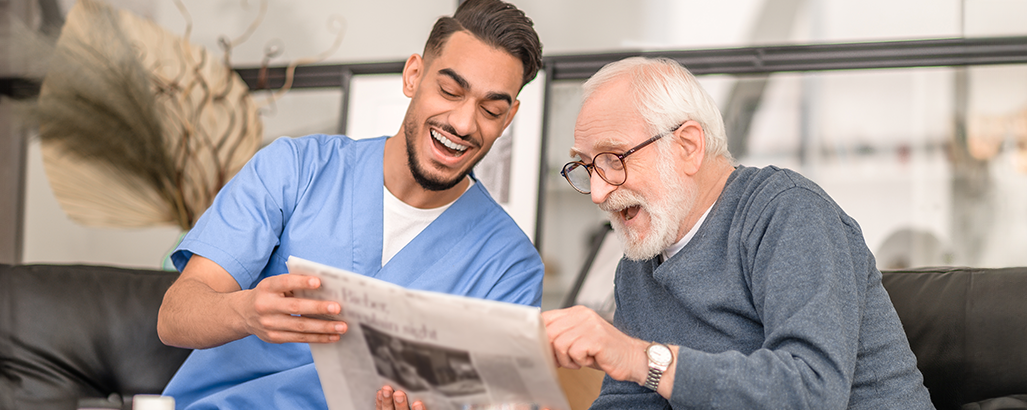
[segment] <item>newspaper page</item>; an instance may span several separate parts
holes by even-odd
[[[421,399],[429,410],[449,410],[496,409],[525,410],[548,408],[554,410],[571,410],[558,382],[552,354],[538,308],[427,291],[410,290],[387,282],[291,256],[287,262],[289,272],[320,277],[322,285],[316,290],[303,292],[301,297],[322,300],[334,300],[342,305],[342,313],[333,319],[348,322],[348,331],[335,343],[310,345],[315,365],[330,410],[372,409],[377,390],[386,384],[406,392],[412,401]]]

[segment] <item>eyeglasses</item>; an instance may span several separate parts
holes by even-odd
[[[573,161],[564,165],[561,174],[570,184],[573,188],[583,194],[589,194],[591,186],[591,174],[593,170],[606,182],[614,186],[620,186],[626,181],[627,175],[624,159],[628,156],[676,130],[679,126],[674,129],[657,135],[628,150],[622,154],[618,154],[611,152],[601,152],[594,157],[591,164],[587,164],[582,161]]]

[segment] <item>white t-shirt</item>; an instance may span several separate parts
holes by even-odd
[[[683,237],[683,238],[663,251],[661,255],[662,259],[661,262],[667,260],[673,256],[678,252],[693,238],[697,231],[704,221],[712,208],[712,204],[689,231]]]
[[[439,207],[428,209],[420,209],[407,204],[395,197],[389,190],[385,187],[383,205],[383,236],[382,267],[396,254],[411,241],[432,222],[454,203],[454,201]],[[471,178],[468,189],[476,182]]]

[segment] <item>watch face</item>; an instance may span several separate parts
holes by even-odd
[[[647,348],[647,354],[649,359],[655,363],[662,365],[667,365],[671,362],[672,358],[672,354],[670,350],[667,346],[660,344],[653,344]]]

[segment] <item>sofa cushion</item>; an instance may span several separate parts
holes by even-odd
[[[990,399],[979,402],[968,403],[962,406],[961,410],[1027,410],[1027,395],[1015,395],[1013,396],[1009,396]]]
[[[884,272],[882,281],[894,304],[935,405],[939,410],[958,409],[964,404],[1002,397],[1027,393],[1027,268],[982,269],[966,268],[925,268],[920,269]]]
[[[141,393],[160,393],[190,351],[162,345],[156,333],[157,313],[165,292],[177,276],[177,272],[82,265],[0,265],[0,406],[4,409],[74,409],[82,398],[128,397]]]

